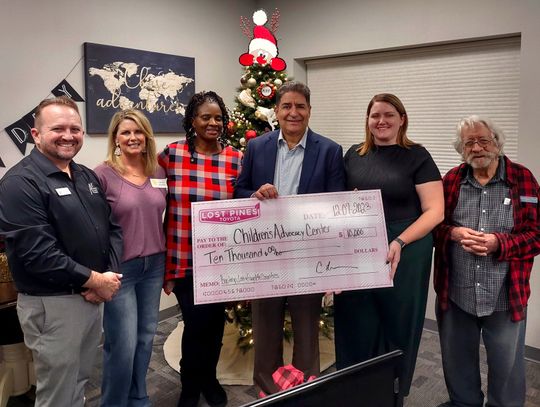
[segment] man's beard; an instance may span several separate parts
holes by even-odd
[[[475,154],[471,152],[465,159],[466,163],[470,165],[473,169],[483,169],[489,167],[492,162],[498,158],[498,154],[493,152],[485,152],[482,158],[473,158]]]

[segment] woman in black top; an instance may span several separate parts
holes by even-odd
[[[391,94],[374,95],[368,106],[366,120],[366,138],[364,143],[350,147],[344,158],[347,177],[347,189],[352,190],[381,189],[389,242],[387,260],[390,264],[394,287],[388,288],[343,292],[335,297],[335,336],[337,369],[340,369],[396,349],[404,350],[404,362],[400,382],[400,404],[409,391],[422,330],[426,305],[432,254],[432,229],[443,220],[444,197],[440,174],[432,158],[425,148],[408,139],[406,133],[408,120],[404,106],[398,98]]]

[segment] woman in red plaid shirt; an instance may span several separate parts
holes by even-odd
[[[183,125],[186,132],[186,139],[168,145],[159,156],[158,161],[167,174],[169,192],[166,223],[167,227],[167,254],[165,280],[165,291],[176,295],[182,314],[184,325],[182,340],[182,357],[180,363],[180,371],[182,391],[178,405],[183,407],[197,406],[201,391],[210,406],[225,406],[228,397],[216,378],[216,369],[221,349],[225,315],[223,303],[194,305],[192,265],[191,218],[191,202],[233,198],[233,187],[241,169],[242,152],[226,144],[225,139],[229,117],[222,99],[212,91],[196,93],[187,106]]]

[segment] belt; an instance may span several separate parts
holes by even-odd
[[[32,296],[52,296],[71,295],[80,294],[86,289],[82,288],[74,288],[74,289],[55,292],[28,292],[20,291],[21,294]]]

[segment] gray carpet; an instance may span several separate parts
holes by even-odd
[[[405,407],[434,407],[448,399],[442,371],[439,344],[437,333],[428,330],[424,330],[410,395],[406,400]],[[168,366],[164,358],[162,348],[165,340],[170,332],[177,326],[178,316],[174,316],[160,322],[155,340],[154,349],[147,378],[150,397],[155,407],[175,407],[181,390],[178,373]],[[540,363],[527,361],[527,398],[526,407],[540,407]],[[253,386],[225,386],[229,399],[228,407],[237,407],[255,399],[256,392]],[[101,358],[98,357],[92,379],[88,387],[87,398],[88,398],[87,407],[93,407],[99,406],[101,368]],[[10,399],[7,407],[24,407],[32,405],[31,394]],[[482,356],[482,381],[486,381],[487,370],[485,363],[485,355]],[[202,397],[199,407],[206,407],[207,405]],[[331,367],[327,372],[334,371]],[[331,407],[342,407],[335,405]]]

